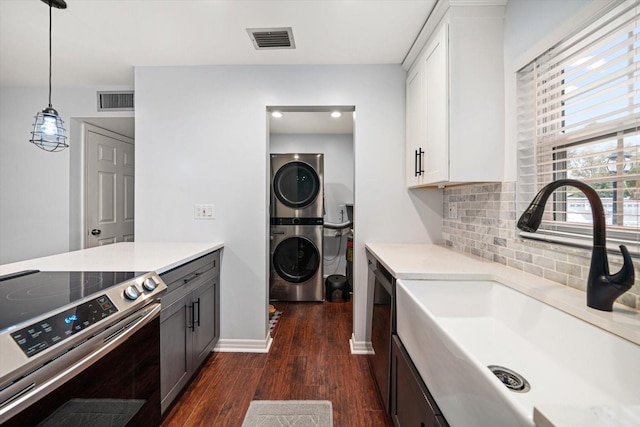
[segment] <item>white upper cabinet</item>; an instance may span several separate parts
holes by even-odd
[[[422,163],[424,159],[425,123],[422,119],[424,116],[424,95],[423,97],[424,68],[422,62],[416,64],[411,70],[408,75],[406,83],[406,185],[410,187],[422,185],[423,181],[423,170]]]
[[[430,30],[426,43],[409,69],[406,86],[406,183],[408,187],[441,186],[478,182],[494,182],[502,180],[504,167],[504,129],[503,6],[456,6],[447,4],[434,12],[424,29]]]

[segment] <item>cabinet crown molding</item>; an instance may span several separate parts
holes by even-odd
[[[450,6],[505,6],[509,0],[449,0],[446,2]]]
[[[418,34],[402,62],[402,67],[407,71],[409,70],[433,33],[434,33],[446,13],[452,8],[463,10],[467,9],[470,14],[480,13],[476,7],[489,7],[500,8],[498,12],[489,12],[492,14],[503,14],[508,0],[438,0],[428,17],[421,30]]]

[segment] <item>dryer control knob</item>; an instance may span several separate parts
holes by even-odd
[[[134,285],[127,287],[124,292],[125,299],[126,298],[130,300],[136,300],[139,296],[139,292],[138,290]]]
[[[149,277],[150,278],[145,279],[142,285],[143,285],[143,288],[148,291],[153,291],[156,287],[157,285],[153,278]]]

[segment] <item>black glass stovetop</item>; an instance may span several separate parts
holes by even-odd
[[[27,321],[45,313],[54,312],[60,308],[88,296],[104,291],[113,286],[128,280],[142,273],[126,272],[43,272],[37,271],[18,276],[10,275],[0,276],[0,332],[13,326]]]

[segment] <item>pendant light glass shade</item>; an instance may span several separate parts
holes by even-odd
[[[64,123],[56,110],[52,107],[51,100],[52,48],[51,36],[52,22],[52,7],[65,10],[66,6],[65,0],[41,0],[49,6],[49,102],[48,107],[45,108],[35,116],[35,120],[31,134],[30,142],[44,150],[52,152],[61,151],[69,146],[66,142]]]
[[[69,146],[66,142],[64,123],[56,110],[51,107],[47,107],[41,112],[37,113],[31,134],[30,142],[36,145],[43,150],[54,152],[63,150]]]

